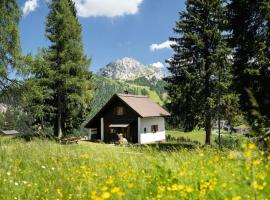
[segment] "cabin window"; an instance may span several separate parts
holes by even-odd
[[[144,128],[144,133],[147,133],[147,128]]]
[[[115,108],[115,113],[117,116],[121,116],[125,114],[125,108],[121,106],[119,106]]]
[[[151,128],[151,132],[154,133],[158,132],[158,125],[152,125]]]

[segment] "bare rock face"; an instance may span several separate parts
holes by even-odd
[[[119,80],[130,80],[135,79],[141,77],[145,77],[148,79],[154,79],[161,80],[165,76],[161,69],[156,67],[152,65],[146,66],[142,64],[136,60],[131,58],[126,57],[113,62],[112,62],[107,65],[99,70],[97,74],[108,78]]]

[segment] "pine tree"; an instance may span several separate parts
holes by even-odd
[[[18,26],[21,15],[21,11],[16,0],[1,0],[0,3],[0,88],[4,90],[10,80],[8,74],[8,69],[17,67],[18,59],[20,55],[20,42],[19,31]]]
[[[210,144],[211,131],[213,119],[216,119],[218,111],[217,104],[219,90],[222,95],[222,100],[229,94],[230,82],[230,65],[228,60],[228,56],[231,50],[227,47],[224,34],[224,30],[226,23],[224,2],[221,0],[214,0],[210,1],[204,0],[187,0],[186,5],[186,11],[180,12],[180,19],[176,24],[174,32],[180,36],[169,39],[175,43],[172,47],[175,53],[172,58],[168,60],[170,67],[168,68],[171,74],[167,79],[168,85],[167,89],[170,97],[170,101],[169,106],[173,114],[175,115],[178,122],[182,123],[186,131],[192,130],[197,126],[205,128],[206,134],[205,144]]]
[[[74,4],[71,0],[52,0],[49,5],[50,11],[47,19],[46,30],[46,35],[51,43],[48,49],[44,49],[41,53],[35,60],[31,72],[35,77],[28,80],[29,86],[34,86],[32,95],[31,108],[34,113],[39,116],[37,121],[42,124],[49,124],[54,127],[54,131],[57,136],[61,138],[64,134],[68,134],[80,126],[88,110],[93,94],[93,81],[92,74],[88,69],[90,61],[83,53],[83,48],[81,30],[81,26],[78,21]]]
[[[270,103],[270,92],[269,88],[270,82],[270,48],[269,50],[270,42],[270,20],[269,16],[270,8],[270,2],[267,0],[233,0],[229,6],[230,31],[232,32],[231,45],[235,50],[234,53],[234,85],[236,90],[240,95],[240,102],[242,110],[247,113],[248,120],[257,134],[263,133],[263,126],[269,126],[270,113],[269,109]]]

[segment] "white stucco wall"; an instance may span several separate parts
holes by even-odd
[[[152,143],[154,142],[161,141],[165,140],[165,121],[163,117],[153,117],[149,118],[141,118],[140,121],[140,126],[139,143],[142,144]],[[153,125],[158,125],[158,132],[154,133],[151,132],[151,126]],[[146,128],[147,133],[144,133],[144,128]]]

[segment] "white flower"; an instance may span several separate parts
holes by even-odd
[[[43,166],[41,167],[44,169],[47,167]]]
[[[12,174],[9,172],[5,173],[9,176]]]
[[[18,182],[13,183],[17,186],[18,186]]]

